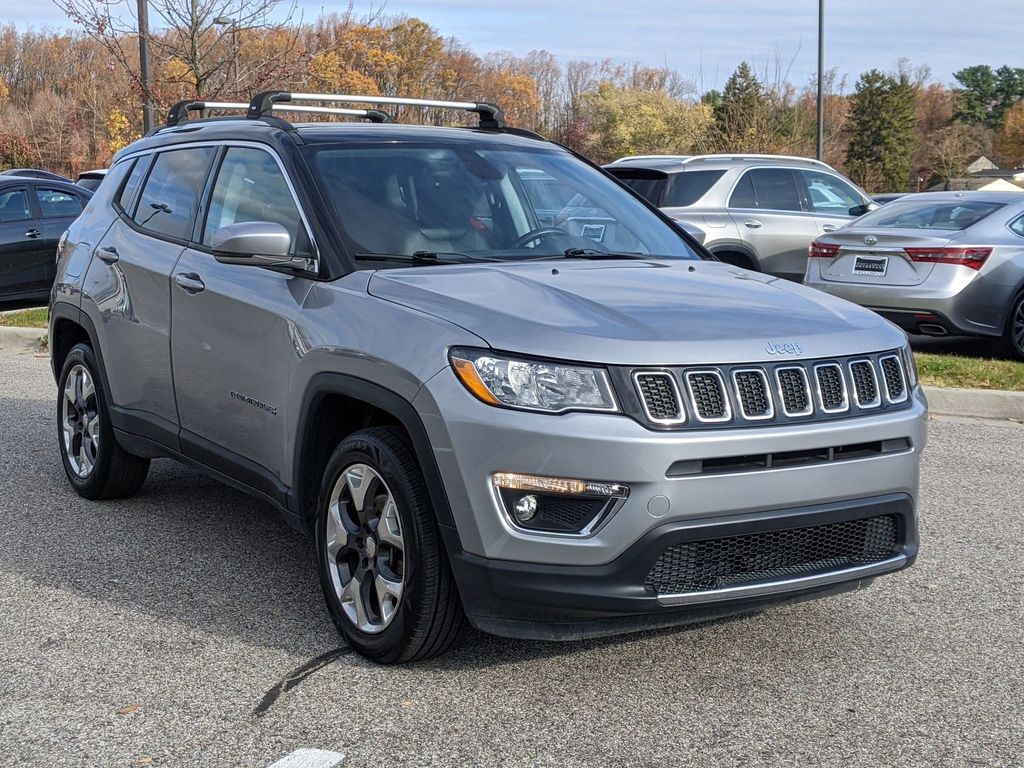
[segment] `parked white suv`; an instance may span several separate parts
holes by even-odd
[[[771,155],[700,155],[696,156],[639,156],[622,158],[609,165],[605,169],[682,224],[703,230],[705,246],[723,262],[800,281],[805,273],[808,245],[820,235],[830,232],[877,206],[862,190],[825,163],[805,158]]]

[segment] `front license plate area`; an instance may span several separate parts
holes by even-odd
[[[888,263],[888,257],[880,257],[856,256],[853,271],[853,275],[864,275],[878,277],[882,277],[886,274]]]

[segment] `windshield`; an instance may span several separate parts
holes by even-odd
[[[859,218],[856,227],[927,229],[958,231],[966,229],[1003,207],[1005,203],[976,200],[936,200],[918,199],[910,200],[902,198],[888,203],[882,207]]]
[[[495,144],[377,142],[307,147],[322,193],[332,203],[342,235],[358,261],[391,260],[421,263],[446,263],[456,261],[516,261],[547,258],[637,258],[696,259],[701,258],[672,227],[598,171],[561,150],[512,148]]]

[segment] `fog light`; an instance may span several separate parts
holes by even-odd
[[[516,502],[515,507],[515,514],[517,521],[524,522],[531,520],[536,514],[538,504],[537,497],[533,495],[525,495]]]

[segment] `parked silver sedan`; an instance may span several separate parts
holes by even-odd
[[[811,244],[804,283],[879,312],[909,332],[935,336],[973,335],[999,338],[1006,353],[1024,360],[1024,194],[1016,192],[936,192],[895,200],[831,234],[821,237]]]

